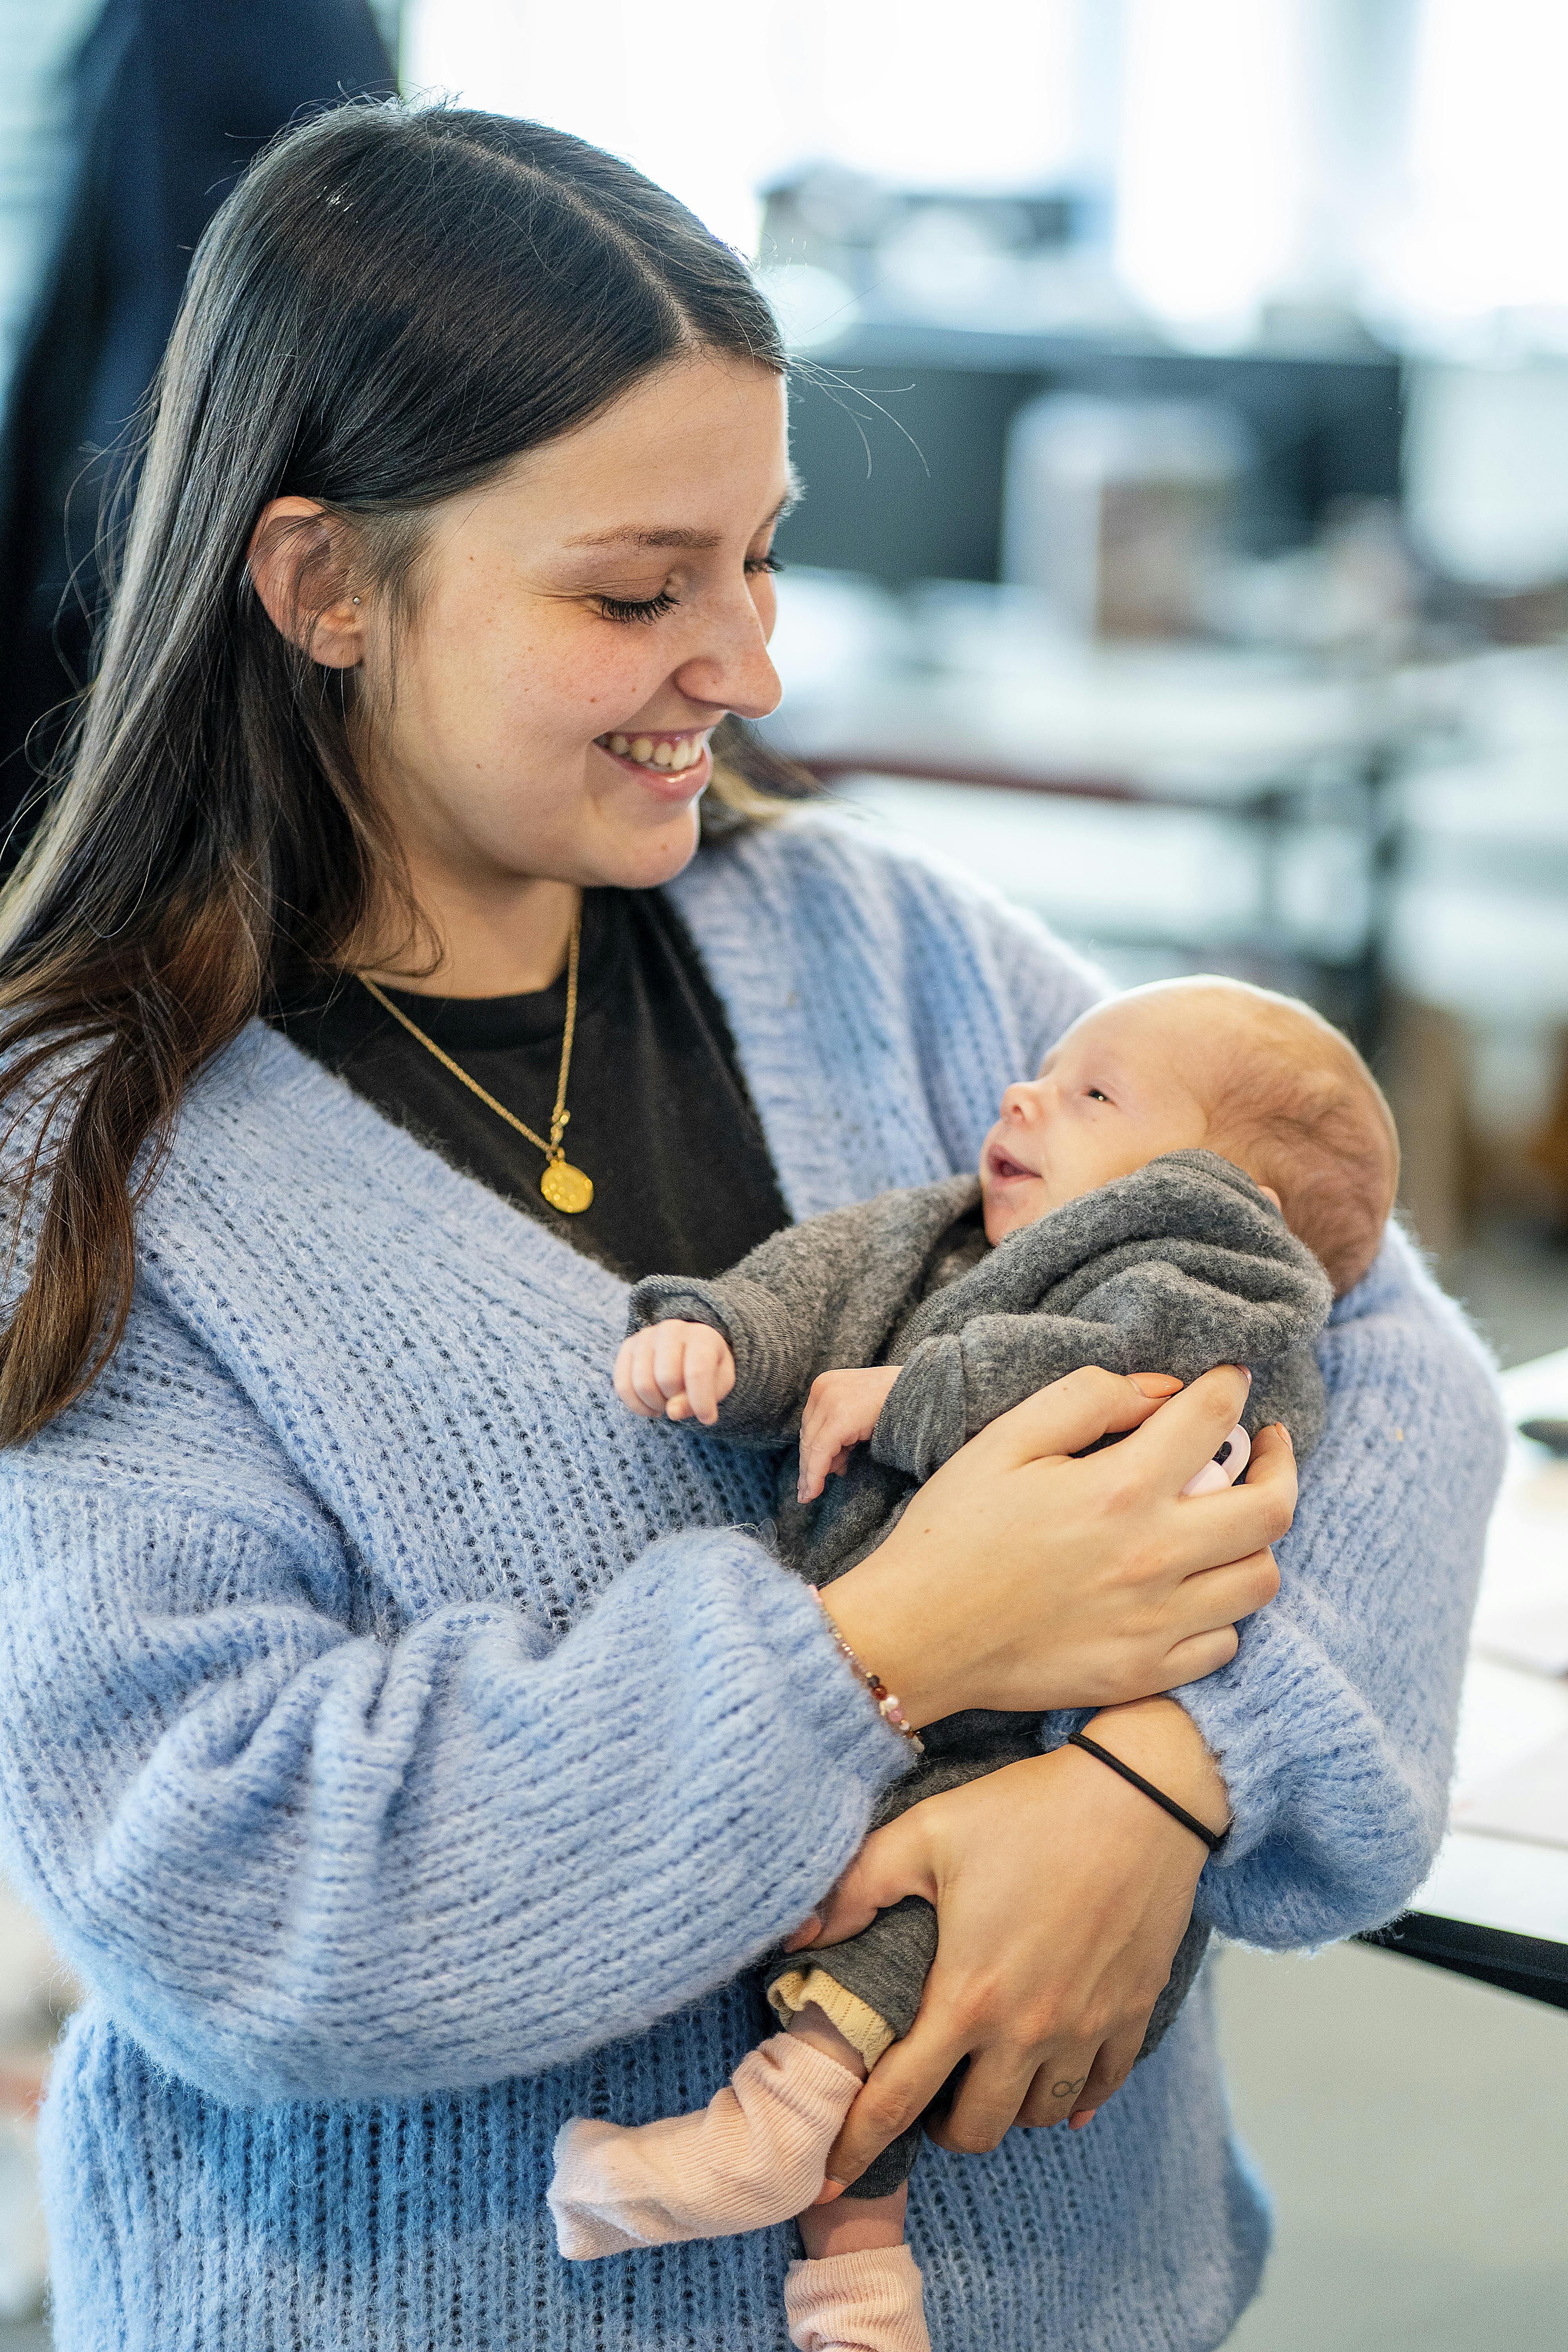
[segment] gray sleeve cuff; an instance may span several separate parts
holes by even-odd
[[[721,1302],[718,1286],[691,1278],[654,1275],[636,1284],[629,1294],[627,1322],[627,1337],[668,1318],[706,1324],[718,1330],[733,1348],[733,1335]]]
[[[776,1296],[741,1275],[716,1283],[679,1276],[649,1276],[632,1288],[628,1315],[629,1335],[668,1318],[704,1324],[717,1330],[728,1342],[735,1361],[735,1384],[719,1409],[719,1430],[727,1437],[767,1446],[796,1436],[811,1374],[808,1335],[796,1331]]]
[[[922,1482],[963,1445],[967,1435],[963,1352],[961,1336],[950,1333],[922,1341],[902,1368],[879,1415],[869,1447],[874,1459]]]

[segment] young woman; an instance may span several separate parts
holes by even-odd
[[[637,2121],[707,2097],[754,2038],[745,1965],[825,1903],[908,1750],[837,1654],[833,1627],[758,1538],[767,1471],[701,1432],[635,1422],[609,1384],[628,1276],[721,1267],[785,1219],[970,1165],[996,1095],[1090,999],[1090,977],[1016,915],[813,814],[763,823],[718,730],[772,708],[770,539],[788,497],[783,355],[746,270],[666,194],[562,133],[469,113],[350,108],[289,133],[249,175],[202,243],[170,356],[103,655],[65,786],[5,907],[3,942],[13,1265],[0,1387],[0,1801],[10,1863],[92,1990],[60,2053],[45,2130],[60,2347],[775,2347],[786,2231],[574,2266],[558,2260],[542,2198],[555,2129],[572,2114]],[[1234,1421],[1243,1375],[1219,1371],[1163,1406],[1108,1374],[1064,1381],[963,1448],[882,1550],[832,1589],[837,1630],[921,1724],[967,1706],[1094,1709],[1100,1740],[1228,1839],[1218,1858],[1084,1751],[1064,1747],[913,1811],[853,1864],[844,1900],[934,1899],[942,1948],[921,2019],[860,2095],[829,2169],[847,2182],[968,2062],[910,2212],[936,2340],[951,2352],[1218,2345],[1257,2282],[1266,2232],[1260,2197],[1232,2148],[1204,2003],[1128,2074],[1190,1910],[1261,1943],[1320,1941],[1393,1912],[1419,1880],[1440,1829],[1466,1613],[1500,1448],[1482,1365],[1395,1241],[1330,1332],[1332,1421],[1276,1578],[1295,1487],[1287,1443],[1260,1441],[1247,1486],[1190,1504],[1179,1491]]]

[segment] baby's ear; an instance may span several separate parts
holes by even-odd
[[[1259,1183],[1258,1189],[1281,1214],[1283,1213],[1281,1198],[1276,1190],[1268,1184]]]

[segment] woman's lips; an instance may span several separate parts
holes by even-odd
[[[706,736],[689,730],[683,734],[626,736],[619,734],[595,739],[595,747],[658,798],[677,804],[695,798],[710,781],[712,770],[711,752]],[[650,758],[636,758],[631,745],[647,741],[654,750],[662,744],[689,746],[696,753],[683,765],[664,765]],[[612,742],[626,742],[627,751],[618,752],[611,748]]]

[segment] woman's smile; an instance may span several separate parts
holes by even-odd
[[[677,803],[694,800],[710,782],[712,765],[709,740],[714,722],[700,730],[615,731],[595,739],[595,746],[662,799]]]

